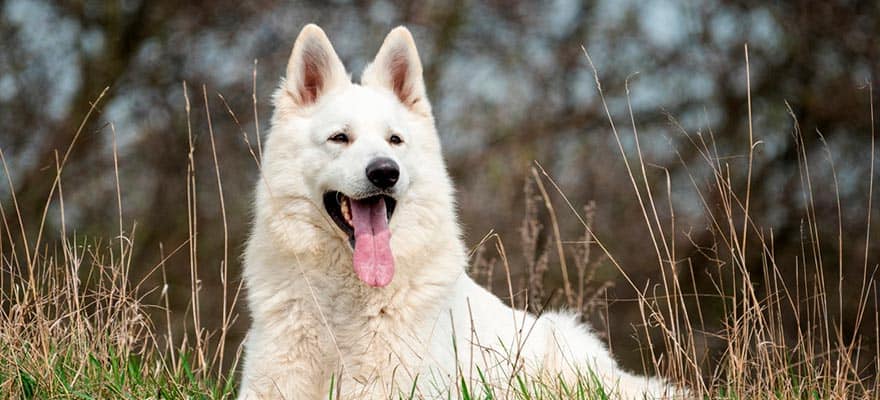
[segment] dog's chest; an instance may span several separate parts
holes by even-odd
[[[409,288],[389,288],[380,292],[372,290],[368,293],[349,292],[340,294],[327,305],[333,309],[326,315],[335,337],[327,339],[336,343],[328,343],[340,348],[337,354],[346,369],[364,374],[382,366],[404,366],[416,368],[429,345],[433,324],[436,320],[440,308],[437,303],[425,305]]]

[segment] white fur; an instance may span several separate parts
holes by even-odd
[[[419,398],[456,398],[461,377],[471,382],[471,389],[482,391],[478,368],[492,385],[504,388],[515,373],[577,380],[576,372],[595,373],[607,390],[622,398],[660,398],[669,388],[662,382],[622,372],[600,341],[570,315],[550,313],[538,317],[510,308],[466,275],[467,258],[456,215],[451,182],[447,174],[422,77],[422,69],[412,37],[404,27],[393,30],[362,78],[363,85],[352,84],[325,34],[315,25],[306,26],[296,41],[286,76],[275,96],[275,110],[257,187],[255,221],[245,256],[244,276],[253,323],[246,342],[240,399],[327,399],[332,387],[342,399],[383,399],[409,393],[414,385]],[[322,204],[322,194],[333,189],[351,195],[371,190],[364,173],[366,163],[378,156],[392,157],[402,168],[393,196],[399,201],[390,222],[396,271],[390,286],[375,289],[361,282],[352,270],[352,250],[345,235],[330,219]],[[326,139],[343,129],[352,139],[350,144],[335,143]],[[395,147],[387,141],[391,133],[402,136],[404,143]]]

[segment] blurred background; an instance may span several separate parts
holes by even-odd
[[[674,226],[675,252],[685,293],[716,291],[719,268],[705,248],[715,243],[709,217],[725,200],[695,189],[715,178],[692,140],[706,139],[740,193],[745,189],[749,148],[749,115],[744,44],[748,44],[755,149],[750,190],[752,218],[772,239],[780,270],[796,275],[804,256],[804,239],[820,247],[823,269],[810,272],[829,287],[828,298],[847,338],[866,325],[865,343],[874,343],[875,308],[857,324],[858,285],[878,264],[880,213],[874,205],[871,240],[866,241],[872,141],[869,88],[880,70],[880,2],[839,0],[768,2],[764,1],[564,0],[541,2],[489,1],[312,1],[57,1],[7,0],[0,2],[0,144],[12,185],[0,184],[0,205],[7,216],[14,214],[12,195],[16,196],[30,238],[35,235],[47,197],[55,175],[56,157],[63,158],[92,102],[109,87],[69,155],[62,179],[67,234],[110,241],[119,234],[113,152],[115,131],[124,231],[135,238],[130,279],[142,280],[146,298],[156,300],[163,276],[150,272],[164,258],[172,316],[189,319],[190,261],[187,251],[172,252],[189,238],[187,199],[188,134],[184,81],[190,101],[197,197],[198,247],[202,318],[208,328],[219,325],[224,234],[206,113],[210,110],[225,198],[231,286],[239,281],[239,256],[248,233],[252,190],[259,170],[247,146],[268,130],[272,94],[284,70],[295,36],[306,22],[321,25],[356,81],[390,29],[405,24],[416,38],[448,165],[457,187],[466,243],[473,250],[488,232],[498,232],[506,247],[516,288],[528,280],[536,259],[547,257],[551,266],[543,276],[543,301],[554,305],[561,272],[546,229],[534,235],[534,250],[520,243],[527,213],[525,188],[536,160],[549,172],[578,212],[591,203],[592,229],[634,283],[630,284],[607,257],[593,257],[595,273],[587,291],[602,303],[585,315],[610,342],[617,357],[632,369],[642,370],[645,333],[633,286],[648,290],[663,277],[620,148],[633,160],[636,151],[629,104],[662,226]],[[705,363],[717,362],[725,346],[712,338],[724,311],[717,297],[692,297],[706,315],[700,326]],[[551,188],[563,240],[580,241],[585,229]],[[590,53],[622,142],[616,142],[582,46]],[[61,212],[56,202],[49,208],[43,243],[60,236]],[[247,327],[246,310],[238,306],[239,317],[227,339],[233,349]],[[809,161],[813,198],[805,198],[801,158]],[[504,298],[508,298],[504,274],[496,271],[488,283]],[[808,232],[804,217],[809,203],[813,205],[818,236]],[[484,265],[497,258],[494,244],[479,252]],[[762,252],[752,251],[755,275],[762,274]],[[9,234],[16,226],[0,229],[0,246],[8,246]],[[550,225],[546,211],[530,212],[544,226]],[[792,330],[808,322],[792,320]],[[803,137],[795,136],[795,118]]]

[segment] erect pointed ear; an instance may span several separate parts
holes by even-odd
[[[315,103],[321,96],[331,89],[340,85],[351,83],[343,65],[323,30],[315,24],[308,24],[302,30],[296,40],[287,67],[285,85],[288,92],[297,106],[305,106]]]
[[[412,34],[403,26],[394,29],[387,35],[379,51],[374,60],[365,70],[362,76],[361,83],[367,86],[383,87],[391,90],[404,105],[414,111],[427,115],[431,114],[431,107],[427,98],[422,74],[423,70]]]

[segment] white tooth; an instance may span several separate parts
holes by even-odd
[[[341,210],[346,222],[351,223],[351,214],[349,206],[349,202],[346,199],[341,202]]]

